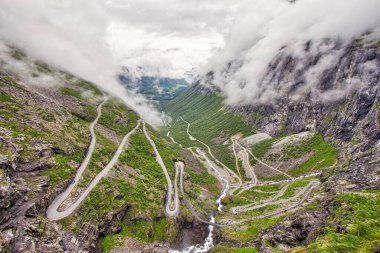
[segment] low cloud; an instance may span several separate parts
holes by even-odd
[[[328,68],[333,66],[339,56],[339,51],[333,49],[322,42],[327,38],[338,40],[343,44],[348,42],[355,37],[372,30],[377,30],[380,26],[380,1],[376,0],[299,0],[294,3],[282,0],[257,0],[244,3],[241,7],[240,16],[236,18],[225,38],[226,45],[223,51],[211,59],[203,69],[204,74],[210,71],[214,71],[214,83],[223,91],[227,98],[227,102],[231,104],[243,104],[261,101],[265,102],[276,97],[283,95],[271,87],[271,83],[263,79],[272,60],[283,50],[286,54],[302,59],[305,45],[309,40],[319,47],[314,47],[310,50],[320,50],[324,55],[319,64],[311,69],[306,74],[308,84],[304,89],[311,90],[315,88],[315,78]]]
[[[93,82],[110,92],[120,97],[152,124],[159,124],[162,120],[162,115],[156,111],[140,96],[131,91],[126,91],[120,86],[115,77],[120,71],[121,66],[127,66],[131,74],[138,76],[144,75],[161,76],[179,78],[187,77],[190,73],[196,75],[198,67],[219,50],[224,44],[222,33],[230,22],[238,4],[233,0],[213,0],[207,1],[192,0],[181,2],[174,0],[155,1],[151,0],[133,0],[129,1],[113,0],[85,0],[81,1],[69,0],[56,1],[44,0],[0,0],[0,40],[20,48],[33,57],[68,71],[76,75]]]
[[[80,77],[93,82],[108,92],[123,99],[125,103],[141,115],[145,120],[154,125],[161,125],[164,118],[162,114],[154,109],[143,97],[125,89],[117,82],[116,75],[121,69],[114,57],[106,40],[106,36],[110,18],[104,6],[98,1],[64,1],[32,0],[28,1],[18,0],[2,0],[0,4],[0,39],[6,43],[20,48],[32,57],[70,72]]]
[[[162,121],[162,115],[151,107],[144,98],[124,89],[115,77],[120,71],[122,66],[126,66],[134,77],[145,75],[179,78],[215,71],[214,82],[226,95],[228,103],[245,103],[274,97],[279,94],[267,85],[263,85],[263,77],[271,61],[286,47],[286,52],[296,57],[302,58],[302,49],[309,40],[315,41],[314,45],[321,45],[318,50],[332,50],[319,43],[326,38],[338,39],[344,43],[368,30],[377,29],[380,25],[380,0],[299,0],[295,1],[279,0],[190,0],[186,1],[172,0],[84,0],[80,1],[70,0],[55,1],[47,0],[0,0],[0,39],[23,49],[30,55],[91,81],[108,91],[119,96],[151,123],[157,124]],[[306,74],[311,80],[336,60],[326,55],[320,64]],[[331,51],[332,55],[338,57],[340,52]]]

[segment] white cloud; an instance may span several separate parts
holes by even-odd
[[[229,103],[250,103],[258,100],[260,94],[267,98],[276,96],[275,92],[261,83],[263,77],[271,60],[275,57],[283,46],[287,46],[289,53],[296,55],[307,41],[311,40],[318,41],[328,38],[338,38],[343,41],[347,41],[365,32],[369,29],[377,29],[380,25],[380,1],[376,0],[299,0],[294,3],[281,0],[258,0],[245,2],[241,7],[241,15],[237,17],[226,38],[226,46],[223,51],[212,59],[204,69],[204,73],[215,70],[215,84],[219,86],[225,94]],[[241,67],[236,68],[229,75],[225,74],[226,66],[232,60],[236,60]],[[321,70],[334,60],[325,58],[323,64],[318,66]]]
[[[135,94],[128,94],[117,82],[115,76],[120,70],[120,65],[125,64],[132,72],[141,66],[147,74],[163,75],[174,77],[182,77],[186,72],[198,66],[223,45],[223,41],[221,33],[225,28],[236,6],[233,0],[212,0],[208,1],[192,0],[187,1],[165,0],[160,1],[146,0],[133,0],[129,1],[111,0],[63,0],[59,1],[47,0],[0,0],[0,39],[23,49],[31,56],[62,68],[88,80],[92,81],[105,89],[121,97],[133,108],[153,124],[159,123],[161,119],[160,114],[152,109],[143,99]]]
[[[106,41],[106,34],[110,20],[109,13],[99,1],[68,1],[30,0],[26,1],[20,0],[1,0],[0,5],[0,38],[6,42],[22,48],[31,56],[64,69],[83,78],[91,81],[102,87],[107,91],[122,98],[125,102],[151,124],[156,125],[161,124],[163,116],[148,104],[143,97],[125,90],[117,81],[115,77],[120,70]]]
[[[133,94],[126,94],[122,87],[116,82],[115,75],[120,71],[120,65],[127,65],[131,72],[138,74],[140,66],[149,74],[174,77],[183,77],[187,71],[201,69],[203,74],[210,70],[216,70],[216,83],[227,96],[229,102],[233,103],[240,102],[244,103],[252,101],[263,89],[259,84],[268,64],[285,44],[295,56],[299,51],[298,46],[311,39],[319,40],[328,37],[348,39],[380,24],[380,0],[299,0],[294,3],[284,0],[160,0],[84,0],[80,1],[70,0],[0,0],[0,38],[24,49],[28,54],[58,66],[91,81],[120,96],[144,117],[157,124],[161,115],[145,103],[144,99]],[[223,71],[231,60],[236,60],[227,74]],[[268,97],[275,95],[273,91],[264,87]]]
[[[112,51],[115,59],[122,65],[128,66],[129,70],[137,75],[137,68],[142,66],[145,74],[167,76],[175,78],[183,78],[185,72],[190,70],[194,67],[199,67],[199,65],[205,63],[207,59],[217,52],[214,52],[223,46],[224,41],[221,35],[215,32],[203,37],[195,34],[188,37],[179,36],[175,34],[164,34],[150,33],[140,28],[123,23],[114,23],[108,28],[107,39],[108,43],[112,46]]]

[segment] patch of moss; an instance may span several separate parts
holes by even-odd
[[[337,253],[362,252],[374,252],[380,248],[380,194],[378,190],[373,194],[365,195],[345,193],[336,196],[334,205],[332,206],[333,210],[333,214],[329,219],[329,221],[324,233],[313,243],[306,247],[301,247],[294,249],[294,252]]]
[[[332,166],[337,160],[337,154],[336,150],[333,146],[326,143],[321,135],[318,134],[313,136],[313,138],[303,142],[299,145],[294,150],[298,150],[299,154],[305,154],[308,152],[312,152],[312,156],[305,162],[288,173],[293,176],[298,176],[306,173],[312,171]],[[297,157],[298,155],[293,155]],[[294,151],[292,153],[294,154]]]
[[[194,171],[190,168],[187,168],[186,171],[187,174],[189,174],[189,178],[192,183],[195,184],[199,185],[209,190],[214,194],[217,195],[220,191],[219,187],[218,186],[219,183],[217,179],[213,176],[207,172],[207,170],[206,169],[203,173],[199,173]]]
[[[271,139],[266,139],[260,142],[253,145],[252,150],[252,154],[256,157],[260,159],[261,158],[270,150],[274,142],[278,140],[277,138],[269,138]]]
[[[226,144],[212,142],[216,138],[227,140],[236,133],[240,133],[244,136],[248,136],[254,132],[251,126],[246,123],[241,116],[235,115],[226,109],[223,103],[223,97],[216,95],[207,95],[193,89],[190,89],[177,97],[165,107],[165,112],[174,119],[181,117],[185,120],[191,123],[190,131],[191,135],[210,146],[215,157],[233,170],[235,170],[235,159],[233,154]],[[186,147],[190,147],[194,146],[206,150],[205,146],[198,142],[190,140],[186,132],[187,124],[179,120],[169,128],[174,139]]]
[[[74,155],[58,154],[54,156],[56,163],[56,165],[52,168],[43,171],[41,174],[45,176],[49,176],[50,178],[49,184],[54,184],[52,185],[59,183],[64,182],[70,178],[75,172],[77,168],[74,168],[69,165],[70,161],[74,161],[78,163],[81,163],[84,156],[83,151],[81,150],[75,150]]]
[[[0,94],[0,102],[12,102],[12,98],[13,99],[11,95],[7,94]]]
[[[257,251],[255,248],[251,247],[235,247],[221,244],[214,247],[210,250],[207,252],[212,253],[257,253]]]
[[[94,95],[99,96],[103,96],[103,92],[94,84],[87,81],[81,80],[75,84],[85,90],[89,90],[93,92]]]
[[[261,219],[239,226],[230,227],[222,228],[222,234],[224,238],[233,240],[237,240],[241,242],[245,242],[252,241],[256,239],[260,231],[269,227],[275,224],[276,224],[284,219],[282,215],[281,217],[273,217],[266,219]]]
[[[124,136],[129,132],[136,126],[138,118],[137,114],[131,110],[126,107],[124,103],[116,99],[111,99],[105,103],[102,110],[107,113],[103,113],[101,117],[98,122],[98,123],[111,130],[115,132],[120,136]]]
[[[83,177],[78,184],[78,187],[83,188],[87,186],[95,177],[109,162],[112,158],[118,147],[118,146],[113,143],[103,136],[96,131],[95,131],[97,142],[90,162],[87,168],[83,173]]]
[[[170,223],[166,218],[159,218],[152,221],[142,220],[140,219],[132,221],[130,224],[124,223],[121,231],[114,235],[107,236],[102,239],[101,243],[102,251],[106,253],[116,246],[120,246],[123,245],[123,238],[130,237],[138,240],[144,242],[152,242],[164,240],[173,240],[174,233],[171,231],[177,231],[176,227],[173,229],[173,225],[176,226],[174,223]]]
[[[78,91],[72,88],[68,87],[61,87],[60,89],[63,94],[74,97],[78,99],[82,99],[81,92]]]

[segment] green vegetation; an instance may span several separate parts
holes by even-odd
[[[103,92],[98,89],[95,85],[89,82],[82,80],[78,80],[80,81],[75,80],[74,84],[69,87],[65,86],[60,88],[61,92],[66,95],[71,96],[84,101],[86,100],[86,96],[82,96],[82,93],[86,92],[90,92],[93,93],[89,95],[101,97],[103,96]]]
[[[207,252],[212,253],[257,253],[257,251],[255,248],[247,247],[238,248],[236,247],[231,247],[227,245],[223,245],[223,243],[214,247],[209,251]]]
[[[265,185],[257,186],[242,193],[242,194],[233,196],[229,199],[227,208],[243,205],[250,204],[254,202],[257,202],[271,197],[276,195],[278,191],[279,191],[286,185],[284,184],[275,184],[271,185]],[[256,190],[263,191],[261,192],[256,192]]]
[[[52,152],[52,156],[55,160],[55,165],[51,168],[43,170],[40,173],[50,178],[49,184],[53,185],[64,182],[70,179],[77,169],[75,164],[79,164],[82,161],[87,143],[87,138],[82,138],[88,134],[88,126],[86,121],[74,116],[68,109],[62,108],[54,110],[46,110],[43,104],[29,104],[26,106],[19,102],[16,95],[13,99],[10,94],[2,93],[1,100],[8,102],[7,108],[0,111],[5,120],[0,122],[0,126],[8,130],[13,138],[13,142],[19,146],[20,154],[19,160],[32,162],[39,160],[39,154],[32,142],[36,142],[45,145],[50,145],[58,152]],[[2,77],[1,82],[6,81],[8,86],[12,86],[13,94],[23,93],[28,92],[25,88],[15,82],[12,77]],[[39,117],[46,122],[57,122],[56,115],[65,115],[65,120],[60,122],[58,125],[42,123],[33,120]]]
[[[98,89],[96,85],[87,81],[81,80],[77,82],[76,81],[75,86],[81,87],[81,88],[86,91],[90,91],[96,96],[103,96],[103,92],[102,91]]]
[[[200,173],[198,172],[193,171],[191,168],[187,167],[186,169],[186,173],[189,174],[189,179],[193,184],[200,185],[200,186],[209,190],[214,194],[217,195],[220,193],[219,184],[218,180],[212,175],[208,173],[206,169]]]
[[[55,163],[53,167],[39,171],[40,175],[49,176],[48,190],[53,191],[56,185],[69,183],[83,159],[90,140],[88,125],[96,116],[96,106],[101,100],[102,92],[89,83],[79,81],[68,75],[73,80],[66,80],[65,85],[58,90],[56,95],[62,96],[62,101],[76,102],[74,107],[40,103],[44,99],[36,93],[32,95],[37,97],[27,102],[20,100],[28,95],[28,89],[16,83],[13,78],[0,76],[0,102],[5,102],[6,106],[0,109],[0,127],[9,130],[12,141],[19,148],[20,156],[19,161],[38,162],[42,155],[54,158]],[[107,251],[121,241],[115,239],[127,236],[146,242],[165,240],[173,240],[178,234],[178,223],[174,220],[167,220],[164,216],[164,198],[166,194],[166,181],[161,168],[157,163],[152,148],[140,129],[130,140],[129,148],[121,154],[119,161],[106,178],[101,181],[84,201],[73,215],[59,222],[65,229],[78,234],[90,223],[101,229],[105,222],[109,222],[112,217],[112,223],[122,227],[122,231],[117,235],[106,236],[102,243],[103,248]],[[99,120],[96,132],[97,144],[90,164],[84,175],[84,179],[79,183],[84,187],[91,179],[87,173],[94,175],[107,163],[117,148],[117,144],[106,137],[112,135],[120,141],[122,137],[136,126],[138,117],[132,110],[127,109],[123,103],[115,99],[110,99],[102,109],[102,116]],[[182,159],[182,150],[177,146],[170,143],[148,126],[148,130],[158,149],[168,169],[170,176],[174,179],[174,159]],[[216,179],[204,172],[193,172],[191,168],[186,168],[185,176],[192,175],[195,180],[186,182],[190,189],[196,189],[207,185],[211,188],[217,185]],[[7,149],[3,154],[12,159],[12,152]],[[44,72],[46,66],[40,64],[37,69]],[[31,190],[29,197],[34,198],[37,194]],[[33,180],[26,180],[26,184],[33,184]]]
[[[320,169],[329,167],[333,165],[337,159],[337,155],[336,150],[333,146],[326,143],[321,135],[317,134],[311,138],[302,142],[301,144],[296,146],[285,152],[288,157],[299,157],[299,156],[307,153],[312,152],[312,156],[304,163],[289,172],[290,175],[294,176],[298,176],[306,173],[312,171]]]
[[[232,114],[223,109],[223,97],[216,95],[207,95],[191,89],[175,99],[165,107],[165,111],[174,119],[181,117],[192,124],[191,131],[196,137],[208,144],[213,144],[211,140],[215,137],[221,136],[227,138],[232,135],[240,132],[247,135],[252,133],[252,129],[243,121],[241,117]]]
[[[249,218],[256,217],[269,213],[273,213],[272,212],[281,208],[281,205],[277,204],[278,205],[268,205],[264,207],[257,209],[250,210],[246,212],[245,212],[240,216]]]
[[[111,99],[105,103],[102,108],[102,114],[98,122],[98,123],[109,129],[114,132],[119,136],[120,140],[136,126],[137,122],[137,115],[132,111],[125,107],[125,106],[122,102],[115,99]],[[97,143],[94,152],[93,152],[91,161],[88,167],[84,173],[83,178],[78,185],[79,188],[83,188],[87,186],[90,182],[109,162],[118,148],[118,144],[112,142],[104,136],[97,131],[96,130]],[[119,124],[116,122],[120,122]]]
[[[78,188],[83,188],[87,186],[95,177],[109,162],[112,158],[118,147],[118,146],[113,143],[103,136],[96,131],[96,135],[97,141],[94,151],[92,154],[92,158],[87,168],[83,174],[83,177],[78,184]]]
[[[63,93],[63,94],[74,97],[78,99],[82,99],[81,92],[78,91],[72,88],[66,87],[61,87],[60,89]]]
[[[166,239],[173,240],[175,236],[172,231],[176,231],[175,224],[176,223],[169,223],[166,218],[158,218],[153,221],[141,220],[133,220],[131,224],[124,223],[120,232],[114,235],[107,236],[101,240],[101,246],[104,253],[109,252],[113,247],[123,245],[123,239],[126,237],[131,237],[144,242],[151,242],[158,241]]]
[[[306,138],[301,141],[296,143],[292,142],[285,144],[280,152],[271,153],[271,149],[274,143],[281,138],[275,138],[264,140],[252,146],[252,151],[253,155],[260,159],[266,160],[278,163],[285,162],[290,160],[308,156],[307,160],[295,168],[287,172],[292,176],[299,176],[309,172],[329,167],[333,165],[338,157],[334,146],[327,144],[320,134],[314,134],[313,136]],[[280,175],[270,179],[271,180],[280,180],[284,178],[284,175]],[[258,162],[251,158],[252,164],[256,164]],[[260,180],[269,180],[268,178],[264,178],[260,177]]]
[[[254,202],[257,202],[264,199],[269,198],[277,194],[275,193],[265,193],[259,192],[247,191],[242,194],[238,196],[232,196],[230,200],[227,208],[244,205],[251,204]]]
[[[116,133],[121,137],[122,137],[132,130],[136,126],[138,117],[136,113],[126,107],[122,101],[114,99],[111,99],[104,104],[102,109],[104,112],[98,122],[100,124]]]
[[[316,179],[316,177],[307,177],[309,178],[300,179],[292,183],[291,184],[287,189],[284,194],[281,198],[289,198],[293,196],[299,191],[303,188],[307,186],[311,180]]]
[[[235,157],[232,150],[226,145],[211,145],[210,147],[214,156],[232,170],[238,172],[236,166],[236,162]],[[205,151],[207,150],[205,149],[204,149]]]
[[[289,179],[289,177],[285,175],[281,174],[279,175],[268,177],[258,176],[258,179],[261,181],[276,181],[285,180]]]
[[[328,225],[323,234],[313,243],[306,247],[300,247],[294,250],[294,252],[337,253],[362,252],[374,252],[380,248],[380,194],[378,190],[376,193],[364,195],[349,193],[340,194],[335,197],[335,202],[333,206],[333,213],[328,221]]]
[[[216,95],[207,95],[191,88],[176,98],[164,108],[166,113],[172,117],[175,122],[180,116],[191,124],[190,131],[191,135],[209,145],[212,150],[215,157],[224,163],[229,167],[235,169],[235,159],[231,150],[223,143],[235,134],[240,133],[246,136],[251,134],[253,130],[249,125],[245,123],[241,117],[232,114],[225,109],[223,103],[223,97]],[[179,120],[169,129],[176,141],[188,147],[195,146],[206,149],[201,143],[189,140],[186,132],[187,124]]]
[[[120,212],[128,208],[128,218],[143,216],[150,220],[153,217],[162,217],[164,210],[164,199],[166,188],[166,180],[162,171],[155,158],[152,148],[140,128],[130,139],[130,145],[126,151],[121,154],[118,164],[113,170],[117,172],[118,178],[113,177],[111,172],[110,177],[102,179],[81,206],[79,212],[82,215],[68,218],[62,222],[65,227],[75,232],[79,232],[82,224],[86,222],[101,222],[106,218],[109,213],[113,213]],[[102,241],[102,249],[107,252],[116,245],[121,245],[124,237],[132,237],[142,241],[149,242],[166,239],[172,240],[176,234],[176,223],[171,223],[165,218],[156,218],[153,223],[143,219],[130,221],[119,221],[124,224],[121,232],[117,234],[106,236]],[[180,154],[175,150],[171,149],[164,139],[160,138],[157,133],[151,132],[151,137],[156,143],[158,149],[171,175],[173,175],[173,170],[174,164],[172,159],[180,159]],[[133,168],[133,174],[128,168]]]
[[[147,125],[147,129],[150,136],[155,143],[158,150],[167,168],[168,172],[174,175],[174,160],[183,158],[182,157],[182,151],[178,146],[171,143],[167,140],[162,138],[161,135],[160,135]]]
[[[223,237],[228,240],[228,239],[233,240],[237,240],[241,242],[246,242],[254,240],[258,235],[260,231],[269,227],[277,223],[278,223],[284,219],[284,215],[279,217],[273,217],[266,219],[259,219],[245,224],[241,226],[235,226],[223,228],[221,229]]]
[[[267,139],[253,145],[252,150],[252,154],[256,157],[260,159],[261,158],[270,150],[274,142],[278,140],[278,138],[269,138],[271,139]]]
[[[60,154],[54,156],[56,163],[56,164],[53,168],[42,171],[42,175],[48,176],[51,178],[50,179],[49,183],[54,185],[59,183],[64,182],[70,178],[70,177],[75,173],[76,169],[68,164],[72,161],[78,162],[76,163],[81,163],[84,156],[85,155],[81,152],[83,151],[75,150],[74,155],[70,155]]]
[[[101,222],[106,218],[108,213],[116,213],[124,210],[128,207],[128,217],[124,217],[125,220],[121,221],[122,229],[120,233],[106,236],[101,243],[103,251],[107,252],[115,246],[122,245],[124,237],[132,237],[138,240],[146,242],[151,242],[161,240],[174,240],[178,232],[178,224],[174,221],[161,218],[164,214],[164,198],[166,190],[166,180],[161,168],[157,163],[151,146],[140,128],[135,134],[131,136],[129,148],[120,155],[118,165],[110,172],[110,176],[102,180],[90,194],[79,209],[80,216],[76,215],[62,221],[62,223],[66,228],[78,233],[82,224],[88,223]],[[157,147],[172,178],[174,178],[174,159],[182,159],[182,152],[180,148],[173,144],[169,143],[147,125],[147,129],[151,137],[155,142]],[[201,185],[212,182],[212,186],[217,186],[216,179],[204,172],[201,177],[199,172],[195,172],[190,168],[186,168],[186,174],[192,175],[194,179],[190,188],[197,189]],[[117,172],[117,178],[114,177],[112,171]],[[135,216],[147,218],[134,219]],[[156,217],[153,221],[149,221],[152,217]]]
[[[103,179],[101,182],[85,201],[81,208],[82,218],[86,221],[100,221],[105,218],[105,216],[111,212],[115,212],[115,210],[125,210],[127,204],[132,204],[136,211],[140,210],[142,211],[152,207],[151,213],[154,217],[154,212],[157,212],[157,207],[153,210],[154,205],[150,205],[149,198],[145,193],[149,194],[151,189],[145,190],[146,186],[142,182],[138,184],[133,185],[124,180],[116,178],[112,178],[108,179]]]
[[[165,178],[161,168],[157,163],[154,156],[153,150],[150,144],[140,129],[136,134],[131,137],[130,142],[130,147],[119,157],[119,161],[121,164],[125,164],[137,170],[139,174],[150,178],[153,180],[146,179],[147,186],[159,186],[160,190],[164,190],[165,186]],[[168,169],[172,167],[172,164]]]
[[[21,146],[21,155],[20,160],[25,160],[32,161],[37,160],[39,156],[33,145],[29,145],[33,140],[47,145],[49,143],[58,152],[52,152],[52,156],[55,160],[55,165],[51,168],[40,171],[41,175],[50,176],[49,184],[53,185],[67,181],[72,177],[76,170],[78,165],[82,162],[86,148],[88,144],[88,138],[83,138],[88,136],[88,124],[86,120],[92,120],[96,114],[95,106],[91,104],[86,100],[80,102],[83,109],[83,115],[78,115],[77,112],[69,111],[69,108],[55,108],[52,110],[47,110],[44,104],[40,104],[30,103],[26,106],[18,101],[18,97],[13,98],[10,94],[0,92],[1,94],[1,100],[9,102],[6,109],[1,112],[7,121],[1,121],[0,126],[10,130],[15,143]],[[12,86],[12,94],[25,93],[29,91],[21,85],[16,83],[13,77],[5,76],[1,76],[1,82],[5,82],[8,86]],[[78,87],[67,81],[67,86],[60,89],[63,95],[71,96],[80,99],[81,97]],[[34,122],[34,119],[39,117],[46,122],[59,124],[51,124]],[[48,67],[40,63],[36,63],[41,68],[48,69]]]
[[[0,94],[0,102],[11,102],[12,100],[12,96],[8,94]]]
[[[100,90],[90,83],[83,81],[79,81],[75,79],[73,81],[76,85],[65,86],[58,88],[62,93],[73,98],[77,99],[82,108],[83,109],[79,112],[76,111],[72,112],[74,115],[89,122],[93,121],[97,115],[96,108],[92,99],[97,97],[98,98],[103,96],[103,94]],[[86,93],[93,93],[87,97]],[[121,101],[116,101],[119,103]],[[125,105],[124,108],[125,111]]]
[[[118,164],[112,170],[96,187],[73,215],[60,222],[65,228],[79,234],[84,225],[93,224],[102,234],[106,232],[103,225],[110,222],[122,229],[119,233],[105,236],[100,244],[104,252],[109,252],[115,245],[122,245],[124,237],[131,237],[143,242],[151,242],[163,240],[174,241],[178,233],[178,220],[164,218],[164,197],[166,193],[166,180],[161,168],[157,163],[151,146],[140,129],[131,137],[128,149],[121,154]],[[55,161],[54,167],[38,171],[39,175],[44,175],[50,178],[48,190],[50,193],[57,184],[69,183],[83,159],[89,140],[88,124],[96,117],[96,105],[104,94],[97,87],[86,81],[78,80],[67,74],[74,82],[68,82],[59,90],[64,99],[77,102],[74,111],[69,107],[40,103],[42,98],[23,101],[29,91],[22,84],[18,84],[13,77],[0,75],[0,102],[5,104],[0,108],[0,126],[4,132],[10,132],[10,139],[17,147],[20,162],[36,162],[43,156],[51,156]],[[359,194],[346,193],[335,196],[331,204],[332,215],[327,220],[327,227],[316,241],[307,246],[296,248],[295,252],[370,252],[380,249],[380,193],[376,191],[364,191]],[[209,95],[190,89],[165,107],[167,113],[175,120],[181,117],[191,123],[190,134],[210,146],[214,155],[231,169],[235,168],[235,158],[230,147],[230,137],[238,133],[244,136],[252,134],[254,130],[240,117],[232,114],[224,107],[221,95]],[[96,131],[97,145],[88,169],[80,183],[81,188],[87,186],[89,182],[110,160],[118,145],[106,137],[108,133],[120,140],[137,125],[138,115],[128,108],[119,100],[111,99],[103,106],[103,113],[98,123],[105,129]],[[280,154],[268,154],[277,138],[262,141],[253,146],[252,152],[257,157],[276,162],[307,157],[307,160],[288,173],[294,177],[311,171],[329,167],[337,160],[336,149],[324,141],[321,135],[317,134],[298,143],[284,146]],[[187,164],[185,175],[186,193],[189,200],[202,215],[209,210],[203,206],[208,200],[199,199],[202,188],[210,191],[204,196],[217,195],[220,191],[217,179],[208,173],[202,165]],[[221,228],[221,235],[228,241],[252,242],[262,230],[283,220],[284,216],[256,220],[247,224]],[[235,206],[255,202],[275,196],[284,184],[258,186],[238,196],[234,196],[227,200],[225,209]],[[185,155],[179,147],[168,142],[148,126],[148,131],[155,142],[171,177],[174,178],[174,159],[184,159]],[[206,150],[202,143],[189,139],[186,132],[187,124],[180,120],[169,129],[174,139],[186,147],[195,146]],[[281,205],[269,205],[256,210],[252,210],[238,216],[223,212],[218,219],[235,218],[250,218],[278,209]],[[295,195],[301,188],[306,186],[313,178],[307,178],[292,183],[281,198],[285,199]],[[222,244],[213,248],[210,252],[233,252],[242,253],[257,252],[252,247],[236,248]],[[11,160],[15,155],[7,140],[0,143],[1,153]],[[44,73],[55,72],[43,63],[35,63],[37,70]],[[11,56],[21,60],[26,56],[16,50]],[[318,209],[320,203],[314,201],[307,209]],[[39,193],[31,190],[26,196],[33,198]],[[257,113],[253,113],[254,120],[259,121],[263,116]],[[33,179],[29,178],[24,181],[28,186],[33,186]],[[187,219],[188,211],[184,207],[180,213]],[[266,180],[279,180],[285,177],[281,175]],[[0,175],[4,176],[8,172],[0,168]],[[9,186],[7,182],[2,182],[3,186]],[[353,140],[353,145],[361,140]],[[267,192],[254,192],[260,190]]]
[[[186,132],[187,126],[187,124],[181,120],[177,120],[175,124],[169,129],[170,131],[170,136],[174,138],[176,142],[177,142],[183,145],[184,148],[191,147],[195,147],[204,148],[204,145],[198,142],[199,141],[190,140]],[[190,129],[190,133],[192,133],[191,131],[191,127]]]
[[[280,221],[287,216],[278,216],[269,218],[256,220],[248,224],[248,226],[241,226],[234,228],[222,228],[223,235],[232,240],[234,239],[245,242],[250,241],[255,239],[259,232]],[[226,209],[230,209],[232,207],[245,205],[259,202],[275,196],[286,184],[282,184],[280,185],[271,185],[259,186],[245,192],[238,196],[230,197],[229,203],[227,203]],[[245,212],[238,214],[239,219],[249,219],[270,213],[283,207],[295,202],[290,202],[283,204],[274,204]],[[292,197],[309,183],[313,178],[312,177],[296,181],[291,184],[280,198],[272,200],[275,201],[282,199],[288,199]],[[235,215],[223,216],[223,219],[237,219]],[[266,192],[255,192],[255,190],[260,190]],[[296,199],[302,198],[300,197]]]

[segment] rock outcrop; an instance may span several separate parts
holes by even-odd
[[[321,133],[326,140],[335,146],[338,152],[338,164],[334,170],[326,173],[322,176],[323,186],[326,192],[325,208],[319,211],[300,214],[289,217],[285,221],[271,227],[263,232],[257,244],[263,246],[263,241],[268,241],[272,246],[279,245],[284,249],[299,245],[306,245],[314,240],[323,229],[325,220],[329,213],[329,197],[342,190],[342,182],[350,186],[343,191],[380,188],[380,145],[380,95],[379,91],[380,83],[380,49],[378,41],[369,45],[360,40],[353,41],[350,45],[343,46],[336,42],[335,50],[341,52],[335,64],[326,69],[314,80],[315,84],[312,91],[303,89],[308,80],[305,73],[318,64],[323,55],[319,54],[313,55],[300,59],[281,53],[272,62],[263,80],[281,95],[269,103],[254,103],[250,105],[228,107],[232,112],[242,116],[259,131],[274,136],[286,133],[292,134],[312,130]],[[261,251],[270,252],[269,248],[261,247]]]

